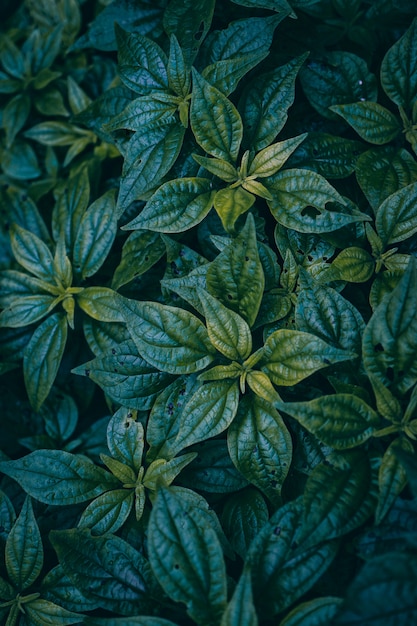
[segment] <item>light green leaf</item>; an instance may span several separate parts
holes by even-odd
[[[91,276],[97,272],[104,262],[109,252],[115,238],[117,229],[117,223],[115,205],[115,190],[110,190],[91,205],[83,216],[80,222],[73,250],[73,263],[74,271],[81,274],[83,279]]]
[[[10,231],[10,240],[14,256],[20,265],[37,277],[47,282],[54,283],[53,257],[47,245],[36,235],[16,224],[12,224]]]
[[[271,144],[282,129],[288,117],[287,111],[294,101],[294,89],[296,77],[300,68],[309,54],[307,53],[293,59],[287,64],[267,73],[256,77],[246,85],[239,103],[239,109],[242,116],[245,134],[244,139],[245,145],[257,151],[261,150]]]
[[[190,68],[193,63],[201,44],[209,31],[213,15],[215,4],[215,0],[172,0],[165,9],[163,16],[163,25],[165,30],[168,35],[175,35],[183,52],[185,64]]]
[[[314,624],[314,626],[328,626],[332,619],[336,614],[343,601],[342,598],[328,596],[326,597],[320,597],[300,604],[293,609],[279,624],[279,626],[306,626],[306,624]]]
[[[261,529],[268,520],[269,516],[268,507],[263,496],[256,488],[250,486],[233,494],[226,500],[223,508],[221,521],[227,535],[235,551],[244,559],[251,543]]]
[[[147,561],[144,556],[125,541],[118,537],[110,534],[94,537],[88,529],[73,529],[61,531],[53,530],[50,534],[51,541],[58,555],[59,561],[70,580],[90,599],[98,601],[100,607],[122,615],[131,615],[138,612],[150,613],[155,605],[156,598],[161,599],[161,588],[157,586]]]
[[[212,157],[208,158],[197,154],[193,154],[194,160],[201,166],[209,172],[226,182],[232,182],[236,181],[238,177],[238,173],[236,167],[231,164],[223,159],[216,158]]]
[[[119,264],[116,268],[113,275],[111,287],[116,290],[148,271],[166,252],[166,247],[159,234],[149,231],[139,230],[131,233],[123,245],[121,260]]]
[[[303,402],[277,403],[277,407],[297,420],[300,424],[324,443],[338,450],[342,450],[358,446],[371,437],[380,424],[378,415],[364,400],[352,394],[344,393],[339,393],[335,395],[321,396],[310,401]]]
[[[370,463],[367,455],[364,450],[347,452],[343,455],[336,453],[327,457],[325,462],[316,466],[308,477],[303,495],[304,507],[304,518],[303,527],[300,532],[307,542],[319,543],[320,541],[333,539],[347,534],[362,525],[374,512],[377,501],[377,490]]]
[[[149,200],[140,214],[126,225],[122,229],[147,229],[154,231],[168,233],[176,233],[190,229],[202,221],[212,208],[215,192],[211,188],[211,182],[208,178],[179,178],[162,184]]]
[[[19,591],[29,588],[38,578],[43,566],[43,547],[40,532],[34,514],[30,498],[26,497],[21,512],[9,534],[6,542],[5,551],[5,558],[8,577],[12,583],[16,586]]]
[[[358,211],[354,212],[345,207],[346,202],[335,189],[327,182],[325,178],[313,171],[300,169],[287,169],[280,171],[265,182],[273,197],[268,203],[271,212],[277,221],[284,226],[300,232],[311,233],[330,232],[348,224],[369,219],[368,217]],[[330,207],[326,208],[326,203],[332,203]]]
[[[355,283],[360,283],[368,281],[374,273],[375,265],[375,261],[371,255],[365,250],[355,246],[344,248],[332,263],[329,269],[325,270],[319,280],[324,281],[342,280]]]
[[[235,417],[239,401],[239,389],[237,381],[226,379],[220,381],[208,382],[201,385],[189,399],[182,412],[176,439],[171,448],[176,453],[193,444],[214,437],[227,429]]]
[[[246,320],[249,326],[253,326],[258,313],[262,298],[265,280],[257,246],[255,225],[253,216],[249,214],[245,224],[239,234],[216,258],[210,265],[207,272],[207,291],[229,308],[233,310]]]
[[[185,128],[179,124],[165,124],[160,126],[150,126],[141,132],[137,132],[129,142],[124,163],[118,201],[118,210],[121,214],[132,202],[145,194],[155,187],[161,179],[171,168],[175,162],[181,149],[185,132]]]
[[[91,131],[75,126],[67,122],[55,121],[46,121],[35,125],[24,133],[24,136],[46,146],[70,146],[79,139],[82,138],[91,137]],[[47,115],[51,115],[51,112],[43,114]]]
[[[35,626],[65,626],[75,624],[79,624],[82,615],[68,610],[51,602],[41,598],[37,598],[26,604],[25,605],[25,613],[27,614],[31,624]]]
[[[381,303],[375,310],[365,329],[363,337],[363,360],[366,371],[376,377],[396,395],[402,395],[417,382],[417,318],[416,314],[417,306],[417,265],[415,260],[412,256],[406,271],[393,291],[383,299]]]
[[[384,248],[388,245],[402,241],[409,238],[417,232],[417,181],[400,189],[391,195],[381,204],[377,210],[375,223],[378,234],[381,238]]]
[[[132,509],[134,501],[134,488],[130,489],[113,489],[100,495],[91,502],[83,512],[78,524],[78,528],[87,528],[96,534],[103,535],[107,533],[114,533],[118,531],[126,521]]]
[[[234,233],[234,229],[235,223],[239,216],[248,211],[255,202],[255,196],[239,186],[235,188],[228,187],[220,190],[215,193],[213,203],[216,210],[222,222],[224,229],[228,232]]]
[[[356,165],[356,177],[361,188],[375,212],[386,198],[401,188],[411,184],[417,180],[417,165],[416,161],[406,149],[389,146],[370,150],[363,153],[358,159]]]
[[[197,456],[197,452],[191,452],[167,461],[164,459],[156,459],[150,464],[145,473],[143,480],[143,486],[153,491],[157,491],[162,486],[169,486],[184,468],[192,462]]]
[[[167,489],[160,489],[152,510],[149,526],[148,545],[150,562],[155,575],[167,594],[175,601],[186,604],[188,614],[199,624],[216,623],[220,618],[226,604],[227,595],[226,574],[221,545],[212,527],[202,517],[198,508],[183,500],[180,495]]]
[[[179,374],[195,372],[205,368],[213,359],[214,348],[212,346],[206,329],[200,320],[192,314],[185,310],[153,302],[145,302],[123,299],[121,303],[121,312],[124,317],[130,333],[140,353],[150,364],[164,372]]]
[[[75,374],[87,376],[102,388],[106,395],[116,403],[127,408],[145,410],[151,407],[158,393],[171,381],[172,377],[164,371],[160,371],[139,356],[136,347],[129,341],[111,349],[111,353],[106,353],[72,370]]]
[[[24,457],[14,461],[0,462],[1,471],[18,482],[28,495],[46,504],[57,505],[73,504],[89,500],[112,488],[120,486],[119,482],[113,475],[80,456],[59,450],[37,450]]]
[[[167,61],[166,55],[156,43],[147,37],[137,32],[133,33],[129,33],[116,24],[115,30],[118,47],[118,70],[121,78],[127,87],[142,95],[147,95],[153,92],[168,90]]]
[[[119,301],[117,292],[105,287],[86,287],[76,295],[76,300],[81,309],[94,319],[105,322],[123,322],[124,318],[119,311]]]
[[[107,430],[107,441],[109,450],[113,457],[130,467],[137,473],[142,465],[142,458],[144,446],[144,429],[142,423],[136,420],[137,416],[137,411],[130,411],[122,407],[113,416],[109,422]]]
[[[46,318],[33,334],[24,351],[23,366],[25,385],[31,403],[34,409],[38,410],[48,395],[56,377],[63,355],[67,338],[67,322],[64,315],[56,313]]]
[[[291,436],[278,412],[272,407],[270,403],[255,395],[250,394],[245,396],[241,399],[235,419],[229,429],[227,438],[229,451],[232,461],[245,478],[262,491],[275,506],[279,505],[281,501],[281,489],[289,470],[292,458],[292,443]]]
[[[243,133],[242,121],[236,107],[219,90],[212,86],[201,76],[193,70],[193,86],[190,115],[191,127],[197,142],[204,150],[213,156],[234,163],[238,155]]]
[[[276,173],[283,165],[294,151],[304,140],[307,136],[307,132],[296,137],[272,144],[257,153],[250,165],[248,174],[258,177],[269,177]]]
[[[245,320],[238,314],[225,306],[218,300],[209,294],[206,290],[200,289],[198,293],[203,309],[206,320],[207,329],[212,345],[225,356],[232,360],[246,359],[250,354],[252,347],[252,339],[250,329]]]
[[[251,580],[250,571],[247,567],[243,572],[236,586],[232,597],[227,606],[220,622],[220,626],[258,626],[258,620],[255,608],[253,602]]]
[[[381,460],[378,476],[379,490],[379,494],[378,503],[375,514],[375,520],[376,524],[380,524],[408,482],[406,470],[401,463],[401,458],[395,454],[398,450],[413,453],[413,446],[406,438],[398,438],[393,440],[386,450]]]
[[[0,314],[0,327],[18,328],[23,327],[38,321],[44,317],[54,308],[57,303],[57,299],[49,295],[30,295],[32,296],[18,297],[11,302]]]
[[[353,358],[352,353],[332,347],[321,339],[309,333],[294,330],[280,329],[271,334],[267,339],[264,346],[262,356],[262,369],[270,378],[273,383],[278,385],[289,386],[296,384],[313,373],[329,365]]]
[[[385,92],[392,101],[399,106],[403,107],[408,110],[411,110],[417,98],[417,70],[416,66],[417,56],[417,21],[415,18],[411,25],[402,37],[397,40],[384,56],[381,66],[381,83]]]
[[[373,144],[381,145],[390,142],[401,132],[400,119],[383,106],[375,102],[356,102],[351,104],[337,105],[330,106],[330,110],[338,114],[358,133],[360,137]]]

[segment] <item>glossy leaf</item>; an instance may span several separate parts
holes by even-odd
[[[282,486],[288,473],[292,458],[292,442],[290,434],[278,412],[268,402],[254,395],[247,395],[240,401],[237,413],[228,433],[228,446],[231,459],[238,469],[250,482],[261,490],[274,505],[279,505]]]
[[[107,442],[110,453],[118,460],[124,463],[135,471],[138,472],[142,464],[142,458],[144,446],[144,429],[142,423],[137,420],[137,412],[132,412],[121,407],[113,416],[109,423],[107,430]]]
[[[413,448],[410,442],[405,439],[398,438],[391,442],[386,450],[382,459],[378,474],[379,490],[379,495],[378,504],[375,515],[376,523],[379,525],[395,501],[407,484],[407,475],[406,470],[401,463],[401,458],[395,454],[397,450],[409,452],[413,453]]]
[[[414,19],[411,25],[401,38],[397,40],[385,55],[381,65],[381,81],[384,91],[392,101],[408,110],[412,108],[417,96],[417,73],[416,69],[417,51],[417,38],[416,33],[417,25],[417,21]]]
[[[119,311],[117,293],[111,289],[104,287],[86,287],[76,295],[76,300],[79,307],[94,319],[104,322],[122,322],[125,321]]]
[[[235,589],[232,597],[227,606],[220,622],[220,626],[258,626],[258,620],[252,597],[251,580],[249,569],[244,569]]]
[[[384,248],[391,244],[400,242],[411,237],[417,230],[417,212],[416,208],[417,190],[417,182],[400,189],[390,196],[381,204],[377,210],[375,223],[378,234],[381,238]]]
[[[8,536],[5,549],[5,559],[8,576],[11,582],[16,586],[19,591],[29,588],[36,580],[39,576],[43,566],[43,547],[40,532],[33,511],[32,505],[30,499],[26,497],[19,516],[16,521]]]
[[[37,598],[30,602],[25,607],[25,611],[31,623],[37,626],[59,626],[77,624],[82,616],[77,613],[69,611],[62,607],[41,598]]]
[[[219,90],[212,86],[194,70],[193,75],[193,87],[190,114],[191,127],[197,142],[204,150],[213,156],[233,163],[237,157],[243,133],[242,121],[236,107]]]
[[[138,33],[129,33],[125,31],[118,25],[115,30],[117,39],[119,59],[119,73],[125,85],[134,91],[142,95],[146,95],[156,91],[164,91],[168,89],[167,62],[166,56],[160,47],[150,39]]]
[[[222,525],[235,551],[244,559],[251,543],[265,523],[268,521],[269,514],[267,505],[264,498],[260,492],[253,487],[249,487],[230,496],[225,503],[222,514]]]
[[[37,277],[48,282],[54,282],[53,261],[52,255],[48,247],[39,237],[16,224],[11,226],[10,233],[12,250],[19,264]]]
[[[398,118],[386,108],[375,102],[356,102],[351,104],[338,105],[334,105],[330,107],[332,111],[342,116],[345,120],[359,135],[363,139],[373,144],[382,145],[391,141],[401,132],[401,127]]]
[[[163,22],[164,29],[168,35],[174,34],[176,37],[183,51],[185,62],[189,68],[193,62],[201,44],[208,32],[211,24],[215,4],[214,0],[172,0],[164,11]]]
[[[303,135],[272,144],[256,154],[250,165],[248,174],[258,177],[268,177],[273,175],[279,170],[294,151],[303,141],[306,138],[307,134],[301,134]]]
[[[324,443],[338,450],[348,449],[359,445],[371,437],[379,425],[379,419],[377,413],[360,398],[352,394],[344,393],[339,393],[328,396],[321,396],[310,401],[303,402],[277,403],[279,409],[295,418],[300,424]]]
[[[235,223],[239,216],[247,212],[255,202],[255,196],[250,193],[241,187],[234,188],[228,187],[216,192],[213,202],[215,208],[222,222],[224,229],[228,232],[234,233]]]
[[[253,217],[249,215],[244,226],[239,234],[227,248],[217,256],[210,266],[207,273],[207,291],[222,302],[226,306],[236,312],[244,318],[250,327],[254,324],[262,299],[264,284],[264,275],[256,243],[256,235]]]
[[[385,297],[373,314],[365,329],[363,339],[363,361],[367,372],[375,376],[394,393],[404,394],[417,381],[417,363],[416,356],[417,346],[415,342],[417,319],[415,313],[417,305],[416,298],[417,269],[415,260],[411,258],[407,269],[403,276],[389,296]]]
[[[113,117],[105,126],[106,131],[112,131],[120,129],[125,129],[135,131],[140,131],[145,126],[174,123],[176,120],[175,116],[177,108],[175,102],[165,102],[157,100],[151,95],[147,95],[136,98],[128,103],[121,113]]]
[[[123,245],[121,260],[114,272],[112,280],[112,288],[116,290],[145,273],[159,261],[166,252],[166,248],[164,243],[158,234],[149,231],[139,230],[131,233]]]
[[[34,332],[24,351],[23,369],[26,389],[31,403],[34,409],[38,410],[48,395],[56,377],[63,355],[67,339],[67,321],[62,314],[57,313],[48,317]]]
[[[310,333],[293,330],[280,329],[272,333],[265,342],[262,354],[263,371],[268,375],[273,383],[286,386],[293,385],[299,382],[313,373],[331,364],[347,360],[353,358],[351,353],[333,347]]]
[[[150,364],[164,372],[175,374],[191,373],[203,369],[213,360],[213,349],[206,329],[199,319],[184,309],[164,305],[154,302],[143,302],[125,299],[121,300],[121,312],[124,317],[133,340],[142,356]]]
[[[100,495],[91,502],[83,512],[78,524],[78,528],[87,528],[96,534],[114,533],[120,529],[127,519],[132,509],[134,500],[134,489],[112,489],[112,490]]]
[[[57,303],[57,299],[49,295],[31,295],[33,296],[19,297],[13,300],[0,314],[0,326],[3,327],[17,328],[29,325],[42,319],[52,310]]]
[[[360,283],[368,281],[373,275],[375,267],[375,262],[371,255],[365,250],[355,246],[343,249],[332,263],[330,268],[322,275],[329,280],[344,280],[349,282]]]
[[[149,557],[153,571],[167,594],[175,601],[185,603],[190,617],[198,623],[214,623],[221,615],[226,604],[226,573],[221,546],[212,527],[202,519],[198,509],[181,500],[180,496],[166,489],[160,489],[152,510],[149,528]]]
[[[160,186],[150,199],[141,213],[123,228],[128,229],[147,229],[152,231],[168,233],[175,233],[188,230],[202,221],[211,209],[215,192],[211,188],[211,181],[205,178],[183,178],[169,181]]]

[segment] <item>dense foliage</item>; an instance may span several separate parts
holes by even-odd
[[[417,620],[417,9],[412,0],[25,0],[1,3],[0,68],[0,347],[0,475],[0,622],[6,626],[85,624],[92,626],[343,626],[408,626]]]

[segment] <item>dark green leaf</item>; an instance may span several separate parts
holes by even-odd
[[[222,524],[234,550],[244,559],[248,549],[252,541],[257,535],[260,530],[268,520],[269,515],[267,505],[261,493],[256,489],[251,487],[230,496],[225,503],[222,514]]]
[[[134,489],[114,489],[99,496],[92,501],[83,512],[78,524],[78,528],[87,528],[96,534],[114,533],[121,528],[127,519],[132,509],[134,501]]]
[[[134,471],[138,472],[142,464],[142,458],[144,446],[144,429],[141,422],[136,421],[137,414],[127,410],[121,407],[113,416],[109,423],[107,430],[107,440],[109,450],[113,457],[131,467]]]
[[[228,432],[228,444],[229,452],[233,462],[246,479],[261,490],[271,501],[275,505],[280,504],[281,489],[289,470],[292,458],[292,442],[290,434],[278,412],[272,407],[270,403],[255,395],[250,394],[243,397],[240,402],[236,416]]]
[[[29,588],[38,578],[43,566],[43,547],[40,532],[33,511],[31,500],[27,497],[24,502],[21,512],[9,534],[6,544],[5,551],[6,566],[9,579],[16,586],[19,591]]]
[[[18,482],[28,495],[46,504],[59,505],[72,504],[89,500],[99,495],[108,489],[121,485],[110,473],[96,466],[91,462],[80,456],[59,450],[37,450],[22,458],[14,461],[4,461],[0,463],[1,471]]]
[[[36,235],[16,224],[12,224],[10,231],[11,243],[12,249],[18,263],[28,271],[44,281],[54,283],[53,258],[48,246]]]
[[[57,201],[52,214],[52,230],[55,241],[59,241],[62,231],[64,231],[65,237],[65,242],[68,250],[72,250],[79,231],[81,222],[88,206],[90,194],[90,186],[87,168],[83,167],[75,174],[69,177],[67,183],[63,189],[59,191]]]
[[[360,137],[373,144],[381,145],[390,142],[398,135],[401,130],[399,119],[387,109],[381,105],[375,102],[356,102],[351,104],[337,105],[330,106],[330,110],[342,116],[349,125],[358,133]]]
[[[253,603],[251,581],[250,571],[247,567],[243,572],[235,588],[233,595],[226,608],[221,619],[220,626],[258,626],[258,620],[254,604]]]
[[[198,623],[216,623],[225,608],[227,595],[225,566],[221,546],[214,530],[201,516],[198,508],[191,506],[174,492],[164,489],[159,491],[151,515],[149,526],[149,557],[153,571],[167,594],[175,601],[186,603],[188,614]]]
[[[415,18],[410,27],[400,39],[398,39],[385,55],[381,65],[381,82],[384,90],[391,99],[396,104],[410,111],[417,98],[417,71],[416,67],[417,55],[417,21]]]
[[[29,325],[40,320],[48,314],[54,307],[57,303],[56,298],[49,295],[31,295],[33,296],[19,297],[13,300],[0,314],[0,327],[16,328]]]
[[[342,602],[342,598],[328,596],[318,598],[302,603],[295,608],[280,622],[279,626],[307,626],[307,624],[314,624],[314,626],[328,626],[338,610]]]
[[[41,172],[36,154],[31,145],[27,142],[16,139],[10,149],[2,153],[2,160],[1,165],[5,174],[13,179],[15,179],[23,181],[32,180],[39,177]]]
[[[34,409],[38,410],[47,397],[54,382],[62,359],[67,339],[67,322],[65,317],[61,314],[56,313],[48,317],[34,332],[24,351],[23,367],[25,384],[30,401]]]
[[[104,322],[122,322],[125,320],[120,313],[118,304],[119,302],[117,292],[105,287],[86,287],[76,295],[76,300],[81,309],[94,319]]]
[[[167,69],[169,86],[178,96],[185,98],[189,93],[191,85],[191,76],[189,68],[186,63],[183,52],[175,35],[173,33],[170,38],[170,49]]]
[[[147,95],[159,91],[166,91],[168,88],[167,63],[167,59],[165,54],[159,46],[152,40],[138,33],[129,33],[117,25],[115,30],[118,47],[119,72],[122,79],[126,86],[142,95]]]
[[[105,126],[106,131],[112,131],[120,129],[126,129],[134,131],[140,131],[145,126],[164,124],[170,124],[176,122],[175,114],[178,106],[172,102],[157,101],[152,95],[138,97],[128,103],[121,113],[112,118]]]
[[[406,470],[402,465],[400,456],[396,454],[397,450],[413,453],[413,447],[411,443],[404,438],[396,438],[387,448],[381,461],[378,477],[379,487],[379,495],[378,504],[375,515],[376,524],[380,524],[394,502],[407,484],[407,475]]]
[[[41,598],[38,598],[33,600],[25,605],[25,613],[27,614],[31,624],[38,626],[63,626],[75,624],[79,624],[80,620],[83,617],[77,613],[69,611],[53,603]]]
[[[160,235],[149,231],[140,230],[131,233],[127,239],[123,247],[121,260],[114,272],[111,287],[116,290],[127,283],[142,275],[155,265],[164,254],[166,250],[165,244],[160,237]]]
[[[379,425],[379,419],[377,413],[372,409],[360,398],[352,394],[341,393],[328,396],[324,396],[305,402],[283,403],[278,405],[279,409],[295,418],[300,424],[324,443],[339,450],[355,447],[370,438]]]
[[[417,182],[416,182],[400,189],[390,196],[381,204],[377,210],[375,223],[378,234],[382,241],[384,248],[388,245],[402,241],[409,238],[417,232],[417,210],[416,206],[417,192]]]
[[[165,30],[168,35],[174,34],[180,45],[184,55],[184,59],[187,66],[191,67],[201,44],[209,30],[214,12],[215,0],[170,0],[164,12],[163,21],[163,25]]]

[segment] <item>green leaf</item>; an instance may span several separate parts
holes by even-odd
[[[342,280],[355,283],[367,282],[371,278],[374,273],[375,266],[375,262],[372,256],[365,250],[355,246],[344,248],[332,263],[329,269],[323,273],[321,280],[325,279],[329,281],[336,280]]]
[[[393,440],[386,450],[382,458],[378,473],[379,493],[378,503],[375,515],[376,524],[380,524],[396,500],[407,484],[407,473],[401,462],[401,458],[396,455],[397,450],[409,452],[413,453],[413,447],[411,443],[404,438],[398,438]]]
[[[208,332],[210,340],[213,346],[225,356],[232,360],[243,360],[249,356],[252,346],[252,339],[250,329],[245,320],[238,314],[224,306],[221,302],[212,296],[206,290],[199,290],[198,294],[203,307]]]
[[[120,313],[118,303],[118,293],[106,287],[86,287],[76,295],[76,300],[81,309],[94,319],[105,322],[122,322],[125,320]]]
[[[3,110],[2,125],[6,134],[6,147],[10,148],[13,143],[15,137],[25,124],[29,116],[31,102],[27,94],[23,93],[16,96],[9,101]]]
[[[141,422],[136,421],[137,416],[137,412],[134,413],[121,407],[113,416],[109,423],[107,430],[107,442],[110,453],[118,460],[130,467],[137,473],[142,465],[142,458],[144,447],[144,429]]]
[[[158,393],[171,381],[172,377],[168,374],[151,365],[139,355],[134,345],[129,341],[111,349],[111,353],[106,353],[72,370],[73,373],[86,376],[100,386],[108,397],[116,403],[128,408],[145,410],[151,407]]]
[[[185,310],[153,302],[145,302],[123,299],[121,303],[121,312],[124,317],[130,333],[141,355],[150,364],[162,371],[174,374],[180,374],[196,372],[206,367],[213,359],[214,348],[212,346],[206,329],[202,323],[197,317]]]
[[[122,615],[130,615],[139,612],[147,613],[151,611],[158,596],[160,597],[161,590],[157,588],[150,570],[149,564],[143,556],[128,543],[120,538],[110,534],[104,536],[94,537],[88,529],[72,529],[61,531],[54,530],[50,534],[51,542],[57,553],[60,563],[68,577],[87,597],[98,601],[101,607]]]
[[[417,55],[417,21],[415,18],[411,25],[401,38],[397,40],[384,56],[381,66],[381,83],[385,92],[394,103],[410,111],[417,98],[417,71],[416,67]]]
[[[150,126],[141,132],[137,132],[129,142],[124,163],[118,201],[118,209],[121,214],[132,202],[145,194],[155,187],[174,164],[180,152],[186,128],[178,124],[165,124],[160,126]]]
[[[408,268],[395,288],[389,295],[385,297],[374,312],[365,329],[363,337],[363,361],[367,373],[375,376],[395,394],[403,395],[417,382],[417,345],[415,340],[417,331],[417,318],[415,314],[417,307],[417,268],[415,259],[411,256]]]
[[[84,214],[80,222],[73,250],[73,262],[74,270],[80,273],[83,279],[91,276],[97,272],[104,262],[110,250],[116,235],[117,225],[115,206],[115,190],[111,190],[93,203]]]
[[[301,69],[300,76],[303,89],[311,105],[324,117],[332,119],[336,118],[336,114],[328,109],[333,105],[340,105],[362,101],[375,101],[377,97],[377,84],[375,76],[368,69],[366,62],[361,58],[351,52],[341,51],[332,51],[325,56],[313,58]]]
[[[333,542],[323,542],[318,545],[306,546],[299,542],[300,536],[300,528],[303,517],[303,509],[300,497],[278,509],[260,531],[252,543],[246,559],[246,565],[251,569],[253,593],[258,615],[262,618],[270,618],[287,608],[311,588],[329,566],[337,552],[337,544]]]
[[[417,164],[415,160],[408,151],[403,148],[398,148],[391,146],[385,146],[382,148],[374,149],[364,152],[358,159],[356,165],[356,176],[359,184],[362,190],[375,212],[386,198],[401,188],[411,184],[417,180]]]
[[[69,146],[79,139],[92,136],[89,131],[73,125],[67,122],[53,121],[48,121],[46,122],[42,122],[32,127],[24,133],[25,137],[34,140],[43,145],[48,146]],[[45,115],[51,115],[51,112],[45,113]]]
[[[37,157],[35,152],[31,145],[27,142],[16,139],[10,149],[2,153],[2,168],[4,173],[12,178],[23,181],[32,180],[39,177],[41,173],[39,166]]]
[[[193,70],[193,87],[190,114],[191,127],[197,142],[204,150],[213,156],[234,163],[237,158],[242,138],[243,130],[242,121],[236,107],[219,90],[212,86],[201,76]]]
[[[223,527],[235,551],[244,559],[251,543],[265,523],[268,521],[269,514],[267,505],[261,493],[252,486],[231,495],[225,502],[221,519]]]
[[[81,221],[87,209],[90,195],[90,186],[87,168],[83,167],[75,174],[70,176],[64,189],[60,191],[52,215],[52,230],[55,241],[59,241],[62,230],[65,234],[65,241],[67,250],[72,250],[80,228]]]
[[[67,320],[62,314],[57,313],[50,316],[36,329],[24,350],[23,369],[26,389],[31,403],[34,409],[38,410],[48,395],[55,380],[63,355],[67,339]]]
[[[215,193],[211,188],[211,181],[205,178],[179,178],[162,184],[147,203],[141,213],[124,227],[124,229],[147,229],[158,232],[171,233],[183,232],[190,229],[201,222],[209,212],[212,207]]]
[[[281,417],[270,403],[252,394],[242,398],[235,418],[228,432],[228,447],[232,461],[245,478],[262,491],[274,505],[279,505],[281,501],[281,489],[289,470],[292,458],[292,442],[291,437]]]
[[[309,333],[294,330],[280,329],[271,334],[264,344],[262,356],[262,369],[270,378],[272,382],[278,385],[289,386],[296,384],[313,373],[329,365],[350,359],[354,356],[349,352],[332,347],[321,339]]]
[[[395,423],[401,422],[402,412],[401,405],[399,401],[377,376],[369,373],[369,378],[371,382],[375,396],[377,409],[380,414],[386,419]]]
[[[82,617],[80,614],[66,610],[66,609],[42,598],[37,598],[26,604],[25,605],[25,611],[31,623],[37,626],[61,626],[75,624],[79,624],[80,620]]]
[[[367,455],[364,450],[347,452],[343,456],[338,453],[327,457],[325,462],[316,466],[308,477],[303,496],[304,506],[304,533],[302,528],[301,533],[307,542],[319,543],[320,541],[333,539],[347,534],[362,525],[373,514],[377,500],[376,481],[373,480],[371,465]]]
[[[257,247],[255,226],[253,216],[249,214],[243,227],[239,234],[216,258],[210,265],[207,272],[207,291],[221,302],[244,318],[251,328],[254,324],[261,303],[265,281]]]
[[[0,327],[5,327],[16,328],[26,326],[40,320],[44,317],[54,308],[57,303],[57,299],[49,295],[31,295],[33,296],[19,297],[13,300],[0,314]]]
[[[271,212],[278,222],[288,228],[307,233],[317,233],[333,231],[353,222],[370,219],[359,211],[354,212],[344,208],[345,201],[336,190],[321,176],[315,172],[301,169],[286,169],[279,172],[266,181],[267,186],[273,197],[268,203]],[[326,208],[326,203],[332,203],[332,207]]]
[[[227,429],[235,417],[239,401],[239,389],[237,381],[226,379],[202,384],[189,399],[182,412],[176,439],[172,446],[171,450],[178,452],[195,443],[214,437]]]
[[[153,41],[137,32],[133,33],[129,33],[116,24],[115,30],[118,48],[118,68],[120,76],[125,85],[134,91],[142,95],[147,95],[155,92],[168,90],[167,59],[165,54],[159,46]]]
[[[296,607],[280,622],[279,626],[305,626],[310,623],[316,626],[327,626],[336,614],[343,601],[342,598],[328,596],[326,597],[320,597],[300,604]]]
[[[409,238],[417,232],[417,209],[416,205],[417,195],[417,181],[400,189],[391,195],[381,204],[377,210],[375,223],[378,234],[381,238],[384,248],[388,245],[402,241]]]
[[[287,111],[294,101],[295,82],[298,72],[308,55],[307,53],[293,59],[285,65],[265,74],[256,77],[245,86],[239,105],[239,109],[243,120],[245,145],[257,151],[261,150],[271,144],[286,123],[288,116]]]
[[[329,287],[325,287],[315,284],[311,279],[301,290],[298,297],[295,311],[297,328],[302,331],[312,333],[321,339],[338,348],[353,351],[360,354],[361,348],[362,335],[365,325],[362,317],[357,308],[335,290]]]
[[[216,192],[214,196],[213,204],[222,222],[224,229],[228,232],[234,233],[235,223],[239,216],[248,211],[255,202],[255,196],[240,187],[233,188],[227,187]]]
[[[272,176],[279,170],[298,146],[302,143],[307,136],[307,132],[299,136],[272,144],[257,153],[250,165],[248,174],[251,176],[262,177],[260,178]]]
[[[212,157],[208,158],[197,154],[193,154],[194,160],[201,166],[209,172],[213,174],[222,180],[226,182],[232,182],[236,181],[238,177],[238,173],[236,168],[231,164],[223,159],[220,159]]]
[[[114,131],[120,129],[126,129],[134,131],[140,131],[145,126],[174,123],[176,120],[175,116],[177,108],[176,104],[172,102],[164,102],[156,100],[153,95],[139,97],[129,102],[122,112],[112,118],[104,126],[107,131]]]
[[[116,290],[122,286],[132,281],[146,272],[158,262],[166,252],[166,247],[159,234],[148,231],[140,230],[131,233],[123,245],[121,259],[119,264],[116,268],[113,275],[111,287]]]
[[[148,616],[137,616],[139,617],[115,618],[104,618],[88,617],[84,619],[83,623],[87,626],[178,626],[178,624],[164,618]]]
[[[349,104],[331,106],[330,110],[338,114],[358,133],[360,137],[373,144],[381,145],[390,142],[400,133],[401,129],[400,121],[396,116],[383,106],[375,102],[357,102]]]
[[[37,450],[22,458],[14,461],[0,462],[0,468],[3,473],[17,481],[28,495],[46,504],[57,505],[73,504],[89,500],[112,488],[121,485],[113,475],[80,456],[59,450]]]
[[[165,30],[168,35],[175,35],[182,50],[184,56],[184,60],[187,66],[191,67],[200,47],[210,28],[215,5],[215,0],[171,0],[165,9],[163,17],[163,25]]]
[[[277,403],[279,409],[296,419],[300,424],[324,443],[338,450],[342,450],[358,446],[371,437],[380,424],[378,415],[364,400],[352,394],[344,393],[340,393],[332,395],[321,396],[310,401],[303,402]]]
[[[245,54],[235,58],[223,59],[206,66],[202,72],[202,77],[208,81],[213,86],[226,96],[230,95],[236,89],[239,82],[246,74],[263,60],[267,55],[267,53],[262,53],[254,52]]]
[[[235,588],[233,595],[226,608],[221,619],[220,626],[258,626],[258,620],[254,604],[253,603],[250,571],[247,567],[243,572]]]
[[[43,547],[40,532],[33,511],[31,500],[27,497],[24,502],[21,512],[9,534],[6,544],[5,551],[5,559],[8,576],[11,582],[16,586],[19,591],[29,588],[38,578],[43,566]]]
[[[186,63],[183,52],[175,35],[171,33],[170,40],[170,49],[167,69],[169,86],[180,97],[185,98],[189,93],[191,85],[191,75]]]
[[[48,246],[36,235],[23,228],[17,224],[12,224],[10,231],[10,240],[14,256],[20,265],[40,279],[54,283],[53,258]]]
[[[100,495],[91,502],[83,512],[78,524],[78,528],[87,528],[96,534],[115,533],[121,528],[127,519],[132,509],[134,501],[134,489],[114,489]]]
[[[217,623],[226,605],[227,592],[225,567],[221,546],[214,530],[202,517],[198,508],[192,506],[179,495],[167,489],[160,489],[152,510],[149,526],[148,546],[150,563],[159,582],[172,600],[186,604],[188,614],[199,624]]]
[[[349,587],[343,605],[333,621],[335,626],[350,625],[405,626],[417,618],[417,557],[414,550],[409,553],[389,552],[371,559],[364,565]]]

